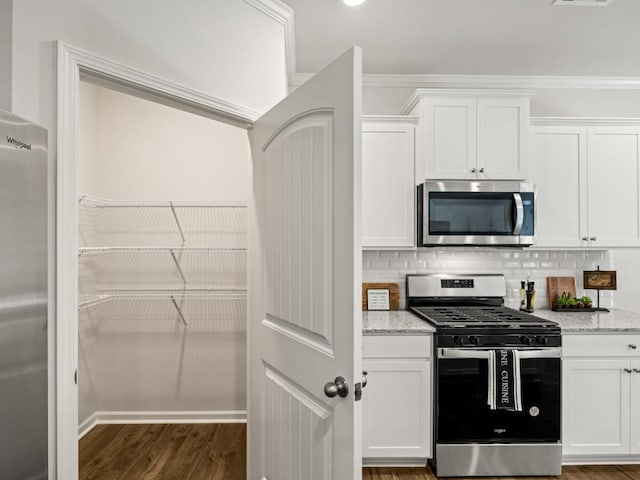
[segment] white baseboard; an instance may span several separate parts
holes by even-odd
[[[369,458],[362,458],[362,465],[365,467],[425,467],[427,463],[428,459],[424,458]]]
[[[78,426],[78,438],[81,438],[91,431],[96,425],[103,424],[170,424],[193,423],[246,423],[247,413],[244,409],[240,411],[171,411],[167,412],[157,411],[131,412],[124,411],[104,412],[96,412]]]
[[[615,465],[636,464],[640,464],[640,456],[636,455],[564,455],[563,457],[562,464],[567,466],[572,465]]]

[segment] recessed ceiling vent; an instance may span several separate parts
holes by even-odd
[[[553,0],[551,5],[558,6],[606,6],[613,2],[613,0]]]

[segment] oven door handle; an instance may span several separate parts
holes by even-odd
[[[439,358],[460,359],[489,359],[489,350],[465,349],[439,348],[437,353]],[[561,347],[553,347],[551,348],[529,349],[519,350],[520,360],[527,359],[560,358],[562,351]]]

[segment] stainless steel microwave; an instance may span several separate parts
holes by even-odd
[[[500,246],[529,246],[534,243],[536,218],[535,211],[536,196],[534,184],[515,181],[427,181],[418,186],[417,202],[418,222],[417,228],[418,238],[418,246],[455,245]]]

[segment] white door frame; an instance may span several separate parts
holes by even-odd
[[[55,320],[50,323],[49,335],[56,337],[49,342],[55,345],[55,352],[50,353],[49,368],[54,374],[56,388],[55,395],[49,394],[50,412],[55,412],[55,423],[50,418],[50,428],[56,432],[49,437],[55,439],[55,472],[50,472],[51,480],[78,480],[78,394],[75,379],[78,363],[77,268],[77,197],[77,164],[76,150],[79,121],[79,92],[81,75],[98,79],[130,89],[135,92],[149,95],[182,107],[248,129],[261,113],[205,94],[68,45],[58,41],[57,46],[57,147],[56,210],[56,269]]]

